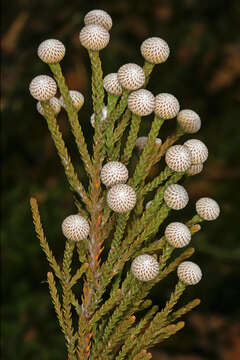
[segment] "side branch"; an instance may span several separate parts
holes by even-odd
[[[90,205],[90,201],[85,190],[83,186],[79,180],[76,174],[69,155],[67,150],[56,120],[53,114],[50,106],[48,102],[40,102],[44,109],[44,115],[47,121],[47,124],[49,129],[56,148],[62,164],[64,168],[67,178],[73,190],[77,192],[80,196],[82,200],[88,208]]]
[[[66,85],[65,79],[62,73],[61,68],[59,64],[49,64],[50,68],[53,73],[54,77],[57,82],[59,88],[64,101],[66,112],[67,110],[68,117],[71,127],[72,132],[74,136],[78,149],[83,161],[85,167],[88,174],[91,175],[92,171],[92,165],[85,140],[82,130],[80,123],[79,125],[78,115],[76,110],[73,105],[68,89]]]
[[[40,244],[45,254],[50,265],[54,271],[54,272],[59,279],[62,280],[62,275],[60,267],[57,263],[57,262],[49,246],[45,236],[43,230],[40,217],[37,201],[35,198],[31,198],[30,201],[31,208],[32,212],[34,227],[35,225],[35,230],[40,241]]]

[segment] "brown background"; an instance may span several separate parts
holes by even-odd
[[[90,69],[86,51],[79,43],[78,36],[86,12],[94,8],[103,8],[111,14],[114,23],[110,44],[102,53],[104,73],[115,72],[123,63],[130,62],[143,63],[139,49],[141,42],[149,36],[160,36],[168,42],[172,53],[168,61],[155,69],[149,87],[154,93],[171,92],[179,99],[182,108],[192,108],[200,114],[202,121],[202,129],[196,137],[206,142],[209,148],[210,156],[202,174],[192,179],[187,186],[192,203],[182,216],[187,220],[194,212],[194,201],[203,195],[215,198],[221,205],[221,217],[215,222],[204,223],[202,231],[193,240],[197,251],[192,260],[200,263],[205,277],[198,286],[188,288],[184,301],[199,296],[202,300],[200,307],[186,317],[186,328],[173,338],[159,346],[154,353],[154,359],[169,360],[234,360],[240,359],[239,288],[239,143],[240,139],[239,114],[240,90],[239,86],[240,64],[239,26],[240,12],[238,1],[214,1],[208,2],[192,0],[174,1],[81,1],[44,0],[40,1],[8,1],[2,2],[2,97],[1,104],[3,129],[2,134],[2,180],[3,184],[2,201],[2,266],[3,270],[2,285],[3,294],[2,309],[2,351],[4,359],[66,359],[63,338],[57,325],[45,282],[48,266],[33,233],[28,201],[30,195],[36,195],[39,200],[46,234],[57,256],[61,256],[64,244],[60,229],[61,220],[73,210],[73,201],[44,120],[35,110],[35,102],[29,95],[28,86],[33,76],[43,73],[49,74],[48,67],[37,58],[36,50],[40,42],[48,38],[57,38],[63,41],[68,50],[62,64],[69,88],[83,91],[86,101],[80,117],[87,140],[91,141],[92,131],[88,121],[91,113],[90,97]],[[154,302],[163,305],[168,296],[175,281],[174,277],[154,289],[152,296]],[[64,114],[61,114],[59,122],[72,156],[78,165],[78,157]],[[141,134],[146,132],[146,122]]]

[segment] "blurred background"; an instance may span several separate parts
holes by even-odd
[[[49,268],[34,233],[29,206],[29,196],[36,196],[39,202],[44,228],[49,242],[57,257],[61,259],[64,243],[60,228],[61,221],[74,210],[73,200],[44,119],[36,112],[34,99],[30,96],[28,88],[31,79],[38,74],[50,74],[48,67],[37,58],[37,48],[40,42],[48,38],[58,38],[66,44],[67,52],[61,64],[70,89],[80,90],[85,96],[85,105],[80,114],[80,121],[89,142],[92,136],[89,118],[91,112],[90,97],[90,68],[86,50],[80,45],[78,37],[86,12],[95,8],[102,8],[111,14],[114,24],[111,33],[110,45],[101,53],[104,73],[116,72],[121,65],[128,62],[143,64],[139,48],[145,37],[158,36],[167,41],[172,52],[166,63],[155,67],[149,86],[154,93],[167,92],[174,94],[178,99],[182,108],[191,108],[200,114],[202,121],[202,130],[196,136],[207,144],[210,155],[202,173],[192,178],[187,185],[192,205],[183,215],[186,220],[194,214],[194,203],[201,196],[213,197],[221,205],[221,217],[216,221],[203,224],[202,230],[193,240],[196,252],[192,259],[200,264],[205,276],[198,286],[188,288],[184,297],[184,302],[195,297],[201,298],[201,305],[186,317],[186,326],[180,333],[157,347],[153,352],[154,360],[240,360],[240,313],[239,302],[240,294],[239,191],[239,149],[240,139],[239,112],[240,90],[240,52],[239,33],[240,1],[154,0],[84,1],[43,0],[39,1],[21,0],[9,0],[2,3],[2,97],[1,101],[2,123],[2,243],[2,311],[1,332],[2,360],[23,359],[66,359],[64,340],[58,327],[48,292],[46,274]],[[59,118],[59,123],[75,164],[79,169],[77,152],[63,111]],[[154,303],[164,304],[176,278],[153,289],[152,298]]]

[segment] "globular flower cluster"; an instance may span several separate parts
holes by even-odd
[[[79,215],[71,215],[66,218],[65,219],[62,224],[62,231],[65,237],[70,240],[74,241],[78,241],[82,240],[88,236],[90,228],[88,223],[86,219],[83,217]]]
[[[123,90],[121,85],[118,80],[118,74],[116,73],[111,73],[107,75],[106,75],[103,80],[103,86],[106,91],[111,94],[119,96],[122,94],[122,90]]]
[[[124,184],[118,184],[111,187],[107,194],[107,203],[110,208],[115,212],[120,213],[124,213],[132,210],[136,204],[136,194],[134,190],[131,186]]]
[[[152,37],[145,40],[142,44],[140,49],[141,53],[145,60],[151,63],[158,64],[162,63],[166,61],[170,53],[170,50],[168,45],[166,41],[160,38],[156,37]]]
[[[64,44],[56,39],[45,40],[38,47],[38,55],[41,60],[49,65],[54,75],[54,79],[47,75],[36,76],[29,85],[30,94],[37,100],[37,111],[47,119],[50,130],[70,184],[74,191],[81,199],[78,213],[66,217],[62,223],[62,233],[72,247],[76,241],[80,259],[82,246],[88,245],[84,259],[90,263],[90,273],[85,276],[91,275],[84,286],[84,301],[89,292],[97,290],[97,294],[91,294],[98,307],[102,300],[96,298],[101,292],[98,286],[99,277],[103,277],[105,282],[123,269],[122,260],[126,262],[133,258],[129,274],[136,283],[158,281],[168,259],[168,254],[176,248],[183,248],[189,245],[199,223],[204,220],[210,221],[217,219],[220,213],[220,208],[216,201],[208,197],[202,197],[195,203],[196,215],[185,224],[175,220],[166,226],[161,240],[155,244],[152,240],[161,228],[161,224],[171,210],[182,210],[188,205],[189,196],[182,179],[201,173],[208,156],[208,148],[202,141],[196,138],[185,139],[183,144],[173,144],[183,135],[198,133],[201,127],[201,117],[192,109],[180,109],[180,103],[174,95],[167,92],[161,92],[156,95],[146,88],[150,74],[155,64],[165,63],[170,55],[170,50],[166,41],[158,37],[150,37],[141,44],[140,51],[145,61],[144,67],[131,62],[123,65],[115,72],[102,76],[99,52],[109,44],[112,19],[104,10],[92,10],[85,15],[83,27],[79,34],[80,44],[88,50],[93,70],[92,80],[93,102],[93,113],[90,118],[91,126],[95,128],[95,119],[100,120],[99,129],[94,129],[93,156],[86,146],[77,114],[84,104],[84,96],[79,90],[68,90],[63,79],[59,63],[64,58],[66,50]],[[89,190],[86,190],[79,180],[72,165],[55,118],[60,113],[61,108],[66,109],[79,151],[89,177]],[[190,261],[179,262],[177,267],[178,286],[195,285],[202,279],[202,271],[198,265]],[[99,266],[103,243],[108,233],[113,239],[109,256],[104,265],[107,274],[99,272],[93,273]],[[158,137],[160,128],[166,120],[175,119],[177,127],[174,134],[163,141]],[[138,136],[142,118],[152,114],[153,118],[148,136]],[[152,180],[148,178],[152,170],[155,175],[155,165],[162,157],[165,159],[165,169]],[[114,262],[114,258],[118,266],[113,269],[108,269]],[[82,314],[88,314],[84,304]],[[56,97],[57,89],[61,94],[60,98]],[[127,245],[121,250],[121,241]],[[108,100],[104,103],[105,89]],[[124,256],[118,260],[118,252]],[[89,338],[90,329],[84,341]],[[139,248],[144,244],[144,252]],[[75,306],[74,295],[71,300]],[[64,255],[65,261],[70,260]],[[111,228],[115,223],[116,229]]]
[[[190,152],[186,146],[182,145],[176,145],[169,148],[166,153],[165,159],[166,163],[169,167],[171,169],[177,172],[181,172],[185,171],[189,169],[192,163],[191,153]]]
[[[130,91],[135,90],[137,90],[143,86],[145,82],[145,74],[143,70],[139,65],[133,63],[129,63],[120,67],[117,74],[119,83],[121,84],[122,88],[123,88]]]
[[[174,247],[179,248],[186,247],[184,246],[188,245],[191,240],[191,233],[189,229],[185,224],[178,222],[172,222],[166,227],[165,232],[165,236],[168,243]]]
[[[102,121],[106,120],[107,116],[107,108],[105,105],[102,109],[102,113],[101,115],[100,122],[104,122]],[[95,124],[95,114],[93,113],[90,118],[90,122],[93,128],[94,128]]]
[[[189,199],[189,198],[188,194],[186,190],[182,185],[177,184],[173,184],[169,186],[168,186],[164,193],[164,198],[165,202],[168,206],[170,208],[175,210],[179,210],[185,208],[188,203]]]
[[[187,285],[194,285],[198,283],[201,280],[202,276],[202,272],[199,266],[196,264],[190,261],[187,261],[183,262],[178,266],[177,273],[180,280]]]
[[[212,199],[207,197],[203,197],[196,202],[196,210],[199,216],[205,220],[209,221],[217,219],[220,213],[220,208],[218,204],[215,200]]]
[[[63,58],[65,54],[66,50],[64,44],[60,41],[56,39],[49,39],[44,41],[39,45],[38,50],[38,55],[40,59],[44,62],[49,64],[56,63],[60,62]]]
[[[82,45],[86,48],[90,50],[97,51],[101,50],[107,46],[109,42],[110,38],[109,32],[102,26],[97,24],[89,24],[82,28],[82,29],[79,35],[79,38]]]
[[[140,255],[135,258],[132,263],[131,268],[134,275],[138,280],[146,282],[149,281],[154,280],[157,276],[159,272],[159,266],[158,262],[154,257],[147,254],[143,254],[145,255]]]
[[[139,137],[138,137],[135,144],[136,146],[140,151],[143,150],[147,142],[148,138],[149,137],[143,136]],[[155,140],[155,144],[156,146],[160,146],[162,144],[162,140],[160,138],[156,138]]]
[[[55,96],[57,91],[57,85],[55,81],[50,76],[46,75],[40,75],[36,77],[31,81],[29,88],[31,95],[37,100],[41,101],[45,101],[49,100]]]
[[[129,95],[128,100],[128,107],[133,114],[140,116],[145,116],[150,114],[154,111],[155,105],[155,99],[152,93],[149,91],[145,89],[140,89],[135,91],[134,91]]]
[[[61,103],[59,99],[55,97],[52,97],[49,101],[51,107],[53,111],[54,115],[58,115],[61,110]],[[44,116],[44,110],[42,106],[40,101],[38,101],[36,107],[37,107],[37,111],[42,115]]]
[[[74,90],[70,90],[69,92],[74,108],[78,111],[80,110],[84,103],[84,97],[82,93],[78,91]],[[62,96],[61,96],[59,100],[62,107],[65,108],[66,106],[64,102],[64,100]]]
[[[195,111],[188,109],[184,110],[182,110],[178,113],[177,118],[177,120],[179,124],[186,133],[190,133],[190,134],[198,132],[201,126],[201,121],[199,116]]]
[[[116,161],[110,161],[104,165],[101,171],[100,177],[103,184],[108,187],[119,184],[122,184],[126,182],[128,178],[128,170],[126,166],[120,162]]]
[[[170,119],[175,118],[179,111],[180,107],[179,103],[175,96],[171,94],[167,93],[161,93],[156,96],[155,101],[155,114],[161,118],[166,119]]]
[[[96,9],[98,10],[93,10],[87,13],[85,17],[84,16],[84,21],[85,25],[96,24],[97,24],[103,27],[108,31],[111,29],[112,25],[112,19],[110,15],[106,12],[104,10]]]

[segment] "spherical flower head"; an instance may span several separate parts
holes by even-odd
[[[128,100],[128,107],[131,112],[136,115],[141,116],[145,116],[150,114],[153,112],[155,105],[155,98],[153,94],[148,90],[144,89],[140,89],[136,91],[134,91],[129,95]]]
[[[143,150],[147,142],[148,137],[144,136],[140,136],[142,137],[138,137],[136,140],[136,144],[135,142],[136,147],[140,150]]]
[[[100,176],[102,183],[108,187],[110,187],[117,184],[122,184],[126,182],[128,178],[128,170],[126,166],[122,163],[117,161],[111,161],[107,163],[102,167],[101,171]]]
[[[141,151],[143,150],[147,142],[148,137],[144,136],[140,137],[138,137],[135,144],[137,148]],[[156,146],[161,146],[162,142],[163,141],[159,138],[156,138],[155,143]]]
[[[185,224],[178,222],[172,222],[166,227],[165,231],[165,235],[167,242],[171,245],[176,248],[180,248],[184,247],[190,243],[191,239],[191,233],[189,229]]]
[[[145,208],[147,209],[150,205],[151,207],[152,200],[151,200],[147,202]]]
[[[203,169],[203,164],[199,164],[197,165],[191,165],[189,169],[188,169],[186,173],[189,175],[191,175],[191,176],[199,174]]]
[[[51,108],[52,108],[54,115],[58,115],[61,110],[61,104],[58,98],[54,97],[49,100]],[[38,101],[36,107],[37,107],[37,111],[43,116],[44,116],[44,110],[42,106],[40,101]]]
[[[180,281],[187,285],[194,285],[196,284],[201,280],[202,276],[202,272],[200,268],[197,264],[190,261],[184,261],[178,266],[177,271],[178,276]]]
[[[133,261],[131,265],[131,269],[134,276],[136,278],[141,281],[147,282],[155,279],[159,273],[159,265],[157,261],[154,257],[147,254],[143,254],[145,255],[140,255],[136,257]]]
[[[213,199],[206,197],[202,197],[204,198],[200,198],[196,203],[196,210],[198,215],[203,219],[209,221],[217,219],[220,213],[220,208],[217,202]]]
[[[53,78],[47,75],[39,75],[34,78],[31,82],[29,86],[30,93],[34,99],[41,101],[46,101],[50,99],[56,95],[57,89],[57,85]]]
[[[39,45],[38,50],[37,52],[40,59],[44,62],[49,64],[58,63],[62,60],[65,54],[66,50],[64,44],[60,41],[56,39],[49,39],[44,41]]]
[[[178,101],[174,95],[167,93],[159,93],[155,98],[155,114],[160,117],[164,119],[171,119],[175,117],[178,113],[180,109],[180,106]]]
[[[84,97],[82,93],[78,91],[74,90],[70,90],[69,92],[74,108],[78,111],[80,110],[84,103]],[[64,107],[65,109],[65,105],[62,95],[60,98],[60,102],[63,108]]]
[[[184,208],[187,204],[189,200],[188,194],[184,187],[178,184],[173,184],[169,186],[168,186],[164,192],[164,200],[168,207],[175,210],[179,210]]]
[[[62,224],[62,231],[65,237],[70,240],[75,241],[79,241],[85,239],[89,234],[90,227],[86,219],[83,217],[79,215],[71,215],[66,218],[65,219]]]
[[[186,147],[182,145],[174,145],[169,148],[166,153],[165,158],[166,163],[170,169],[171,169],[177,172],[181,172],[185,171],[190,168],[191,164],[191,154],[187,147]]]
[[[103,122],[107,117],[107,108],[105,105],[102,109],[102,116],[100,120],[100,122]],[[95,125],[95,117],[94,112],[91,116],[90,121],[93,128]]]
[[[138,65],[133,63],[129,63],[120,67],[120,68],[117,74],[119,83],[121,84],[122,88],[124,88],[131,91],[132,90],[137,90],[143,86],[145,82],[145,75],[144,70]]]
[[[192,162],[192,164],[197,165],[204,163],[207,160],[208,156],[208,150],[205,144],[201,141],[197,139],[189,139],[191,140],[187,140],[184,144],[189,150],[191,154]]]
[[[82,45],[83,46],[87,49],[95,51],[99,51],[106,47],[108,45],[110,38],[110,36],[108,32],[103,26],[95,24],[91,24],[84,27],[83,27],[81,31],[80,30],[79,38]]]
[[[162,140],[160,138],[156,138],[155,141],[155,145],[159,146],[160,147],[162,143]]]
[[[106,75],[103,80],[103,86],[106,91],[111,94],[119,96],[122,94],[122,87],[118,80],[118,78],[117,73],[111,73],[107,75]]]
[[[100,25],[106,29],[108,31],[111,29],[112,25],[112,19],[111,17],[106,11],[98,9],[96,9],[87,13],[84,19],[84,21],[85,25],[96,24]]]
[[[110,208],[115,212],[120,213],[124,213],[129,211],[133,209],[136,203],[136,194],[134,190],[131,186],[124,184],[117,184],[110,188],[110,189],[107,194],[107,203]]]
[[[169,55],[170,51],[169,47],[165,40],[162,39],[158,37],[153,37],[146,39],[142,44],[140,49],[141,53],[145,60],[151,63],[156,64],[162,63],[166,61]]]
[[[201,120],[198,114],[192,110],[188,109],[186,109],[180,111],[177,116],[177,120],[182,129],[187,133],[194,133],[198,132],[201,126]]]

